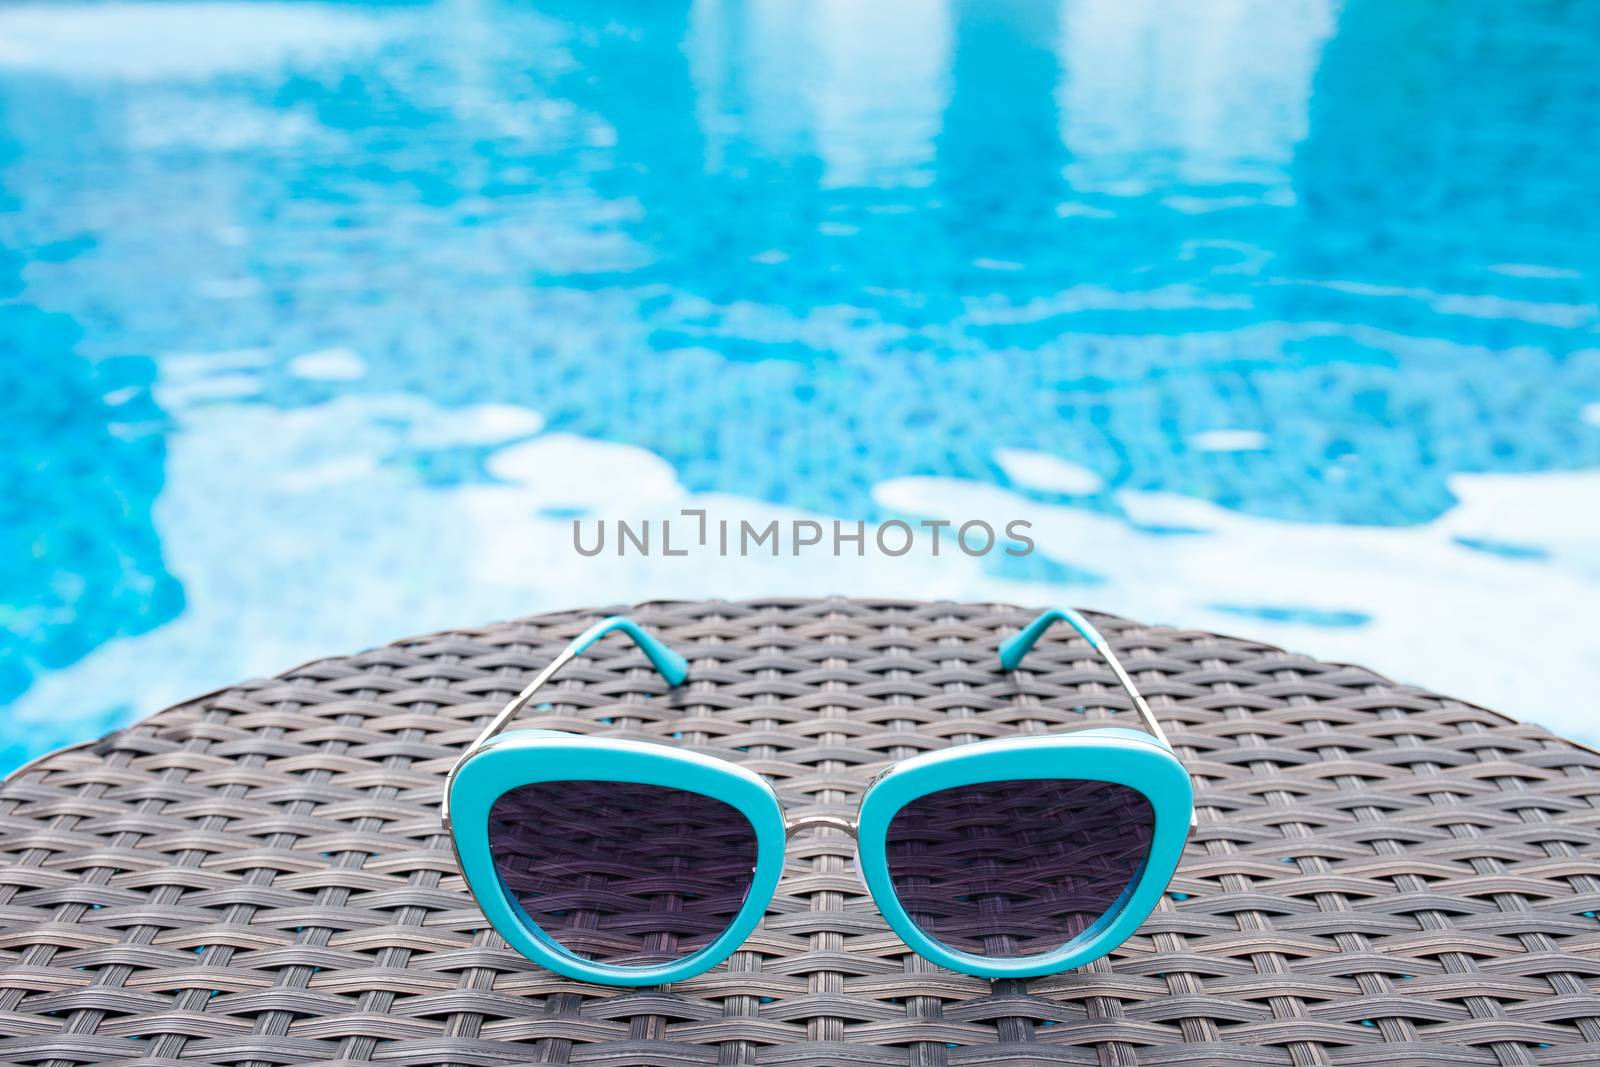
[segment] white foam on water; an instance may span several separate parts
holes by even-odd
[[[1269,443],[1265,434],[1258,431],[1244,430],[1218,429],[1198,433],[1191,436],[1188,442],[1197,450],[1209,452],[1243,452],[1264,450]]]
[[[309,380],[345,381],[357,380],[365,376],[368,366],[358,353],[348,348],[336,347],[304,354],[291,359],[288,364],[290,374]]]
[[[1352,280],[1331,280],[1300,278],[1276,279],[1277,284],[1303,286],[1378,298],[1391,298],[1416,301],[1439,313],[1482,319],[1506,319],[1571,329],[1593,326],[1600,317],[1600,306],[1549,301],[1516,300],[1488,294],[1444,293],[1421,287],[1407,287]]]
[[[126,140],[132,148],[143,151],[193,148],[227,153],[247,149],[289,149],[319,140],[325,146],[342,147],[342,139],[320,124],[308,107],[280,108],[263,107],[235,97],[210,97],[182,88],[170,90],[152,88],[126,96],[125,103]]]
[[[262,348],[245,348],[220,351],[208,351],[200,352],[182,351],[164,352],[157,357],[160,363],[161,377],[164,381],[210,374],[220,369],[240,369],[257,368],[270,364],[272,358],[269,350]]]
[[[1441,313],[1488,319],[1510,319],[1574,330],[1595,325],[1600,316],[1600,306],[1593,304],[1577,304],[1543,301],[1515,300],[1487,294],[1440,294],[1430,302],[1432,307]]]
[[[315,60],[373,48],[386,37],[385,21],[369,13],[316,4],[209,2],[190,2],[114,3],[21,4],[0,11],[0,68],[32,70],[74,80],[113,79],[140,82],[167,80],[204,80],[224,74],[278,68],[292,61]]]
[[[163,398],[170,402],[189,404],[203,400],[236,400],[257,395],[264,385],[258,376],[248,373],[221,373],[194,377],[186,381],[168,383],[162,387]]]
[[[1548,280],[1576,280],[1582,278],[1582,272],[1568,268],[1563,268],[1537,264],[1503,263],[1490,265],[1487,269],[1511,277],[1534,278]]]
[[[763,548],[723,558],[695,546],[696,524],[678,513],[686,507],[757,527],[811,518],[830,532],[833,518],[727,495],[689,492],[666,461],[643,448],[562,434],[526,435],[539,424],[535,413],[492,406],[450,410],[419,397],[356,395],[297,410],[205,403],[169,407],[177,428],[169,442],[167,482],[153,515],[169,568],[185,587],[186,609],[178,619],[147,634],[110,641],[71,668],[44,675],[11,709],[18,724],[90,720],[124,704],[140,715],[212,687],[421,632],[547,610],[664,597],[848,594],[1080,604],[1149,620],[1244,634],[1319,656],[1358,663],[1592,740],[1600,739],[1595,698],[1600,649],[1578,620],[1600,599],[1600,472],[1453,478],[1458,507],[1430,524],[1406,528],[1316,526],[1253,518],[1173,494],[1121,492],[1115,498],[1133,520],[1080,507],[1043,504],[991,485],[946,478],[901,478],[876,487],[879,505],[912,517],[1030,521],[1041,554],[1104,577],[1092,586],[1008,580],[946,544],[935,559],[925,536],[907,557],[792,555],[787,528],[778,556]],[[489,481],[440,488],[404,459],[419,440],[490,447]],[[653,521],[652,556],[616,556],[614,529],[603,554],[588,559],[573,549],[574,517],[592,545],[596,520]],[[1536,547],[1543,558],[1510,558],[1462,546],[1456,538]],[[670,517],[681,557],[660,556],[660,521]],[[1220,609],[1227,606],[1309,612],[1254,619]],[[1314,626],[1315,615],[1355,618],[1357,625]],[[1195,530],[1188,535],[1152,534],[1146,524]]]
[[[539,413],[516,405],[491,403],[471,406],[450,417],[433,419],[427,424],[414,428],[410,438],[411,444],[421,446],[484,445],[532,435],[543,429],[544,419]]]
[[[1115,217],[1115,213],[1106,209],[1080,202],[1069,201],[1060,203],[1055,207],[1055,213],[1058,218],[1067,218],[1074,217],[1102,219]]]
[[[1600,704],[1594,695],[1600,674],[1600,647],[1588,626],[1574,625],[1600,597],[1600,471],[1534,475],[1459,475],[1449,481],[1459,505],[1430,524],[1397,528],[1301,524],[1251,517],[1185,496],[1124,491],[1115,495],[1137,524],[1082,508],[1042,505],[997,487],[945,478],[903,478],[880,485],[875,496],[882,505],[914,514],[1005,514],[1031,520],[1040,552],[1104,576],[1105,584],[1064,594],[1092,606],[1148,620],[1244,634],[1319,656],[1356,663],[1582,737],[1600,740]],[[1470,548],[1456,539],[1537,548],[1543,558],[1512,558]],[[1326,626],[1300,620],[1295,615],[1366,617],[1359,625]],[[1288,614],[1285,618],[1243,616],[1222,607]],[[1147,532],[1138,526],[1177,527],[1195,532],[1179,535]]]
[[[1161,199],[1162,204],[1182,213],[1194,215],[1249,207],[1269,202],[1265,196],[1168,196]]]
[[[634,446],[597,441],[565,434],[551,434],[502,450],[488,461],[488,472],[505,482],[520,486],[522,500],[531,508],[597,510],[621,504],[622,510],[610,512],[611,517],[624,519],[643,518],[640,509],[661,501],[676,501],[684,495],[672,466],[652,453]]]
[[[885,568],[881,557],[832,559],[758,553],[742,558],[636,556],[583,558],[573,548],[572,514],[640,522],[678,516],[683,507],[761,524],[807,517],[792,509],[684,490],[669,464],[642,448],[552,433],[501,448],[487,462],[494,481],[441,488],[424,484],[420,472],[398,459],[418,440],[485,442],[484,426],[497,421],[511,439],[523,435],[531,420],[478,409],[446,410],[418,397],[350,395],[305,408],[203,404],[168,408],[177,428],[169,440],[167,483],[152,512],[168,567],[185,588],[186,606],[181,617],[144,635],[112,640],[69,669],[43,675],[11,709],[16,722],[83,721],[123,703],[144,714],[213,686],[274,671],[318,655],[350,651],[412,633],[556,608],[654,597],[868,591],[885,585],[909,595],[958,596],[968,589],[971,567],[948,570],[904,560],[903,568]],[[688,522],[673,537],[687,538],[694,526]],[[183,397],[157,389],[160,402]]]
[[[1211,293],[1193,285],[1183,284],[1166,285],[1150,289],[1119,290],[1104,286],[1083,284],[1071,286],[1047,297],[1037,297],[1018,302],[1001,294],[970,300],[965,318],[967,323],[978,325],[1006,325],[1044,321],[1053,317],[1100,310],[1135,311],[1198,309],[1215,310],[1242,310],[1252,306],[1248,297]]]
[[[1094,471],[1056,456],[1028,450],[1002,448],[995,451],[995,460],[1013,482],[1032,489],[1075,495],[1096,494],[1103,486],[1102,480]]]

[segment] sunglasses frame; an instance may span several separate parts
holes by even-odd
[[[765,779],[733,762],[649,742],[593,737],[546,730],[517,730],[502,735],[461,768],[450,794],[458,863],[485,915],[511,946],[538,964],[570,977],[611,985],[644,986],[674,982],[705,971],[732,954],[760,922],[776,890],[785,860],[786,822],[777,794]],[[624,782],[675,788],[721,800],[748,818],[756,833],[757,857],[753,880],[741,908],[724,931],[700,950],[664,965],[620,966],[594,962],[572,953],[533,922],[503,888],[489,849],[489,816],[492,805],[507,789],[531,783],[578,780]]]
[[[1051,624],[1067,620],[1108,662],[1149,732],[1113,727],[1086,728],[1060,734],[1019,736],[972,743],[920,754],[884,770],[864,789],[855,821],[830,816],[787,818],[776,790],[764,777],[734,762],[654,742],[588,736],[536,728],[501,731],[562,666],[614,629],[631,636],[671,686],[683,683],[689,663],[631,620],[617,615],[602,620],[580,635],[498,714],[447,775],[441,811],[462,874],[485,916],[511,946],[537,964],[575,979],[616,986],[660,986],[705,972],[735,952],[766,914],[782,875],[788,838],[803,829],[831,826],[855,837],[857,863],[865,888],[890,926],[915,953],[950,969],[989,978],[1026,977],[1056,973],[1108,954],[1130,937],[1155,908],[1174,874],[1194,818],[1192,783],[1137,689],[1093,624],[1071,609],[1051,609],[1000,646],[1001,666],[1011,671]],[[748,818],[756,834],[757,860],[746,899],[723,932],[702,948],[671,963],[630,967],[600,963],[576,955],[542,930],[510,897],[495,870],[489,843],[489,809],[507,790],[532,783],[583,780],[626,782],[680,789],[724,801]],[[931,793],[962,786],[1017,779],[1079,779],[1114,783],[1137,790],[1149,800],[1156,819],[1149,851],[1141,870],[1108,911],[1082,932],[1051,952],[1023,957],[985,957],[953,948],[923,933],[901,904],[889,872],[886,845],[889,823],[904,805]]]
[[[1028,977],[1060,972],[1105,955],[1124,942],[1154,909],[1177,867],[1189,830],[1193,799],[1189,776],[1175,756],[1147,734],[1118,728],[1095,728],[1068,735],[1021,736],[974,743],[925,753],[897,764],[871,784],[862,797],[857,822],[857,863],[876,906],[894,931],[918,954],[949,969],[989,978]],[[932,938],[918,927],[901,903],[890,876],[886,846],[891,820],[907,803],[942,790],[981,783],[1030,779],[1073,779],[1108,782],[1133,788],[1148,798],[1156,819],[1149,852],[1141,869],[1109,910],[1086,929],[1051,952],[1019,957],[988,957],[962,951]]]

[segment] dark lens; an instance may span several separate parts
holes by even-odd
[[[540,928],[574,954],[602,963],[634,966],[672,962],[704,947],[726,929],[744,902],[752,882],[757,850],[755,829],[739,810],[711,797],[667,787],[608,781],[562,781],[525,785],[504,793],[491,808],[489,843],[496,870],[514,900]]]
[[[1099,781],[1046,779],[991,782],[934,792],[907,803],[891,820],[886,843],[889,873],[901,904],[923,932],[950,947],[991,958],[1024,957],[1056,950],[1107,913],[1142,869],[1150,847],[1156,817],[1144,794],[1124,786]]]

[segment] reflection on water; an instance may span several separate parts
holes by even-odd
[[[426,6],[206,3],[202,48],[192,5],[18,6],[0,11],[0,342],[7,372],[0,698],[13,702],[12,760],[232,678],[408,632],[570,604],[671,595],[846,591],[1073,602],[1227,630],[1349,659],[1579,732],[1600,662],[1565,621],[1600,594],[1600,318],[1593,63],[1600,11],[1584,3],[1477,4],[1448,18],[1426,3],[887,3],[499,4],[463,1]],[[1042,532],[1032,561],[573,560],[566,517],[664,515],[691,501],[742,516],[1030,515]]]

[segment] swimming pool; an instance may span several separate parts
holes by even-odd
[[[1427,3],[842,3],[504,4],[457,0],[435,4],[147,3],[12,5],[0,12],[0,472],[1,766],[228,681],[415,632],[564,606],[671,596],[846,592],[1070,603],[1238,633],[1357,662],[1595,740],[1600,647],[1582,621],[1600,597],[1600,120],[1600,9],[1580,3],[1476,3],[1447,17]],[[672,516],[687,508],[744,520],[1025,519],[1038,545],[1032,556],[583,557],[572,550],[572,521]]]

